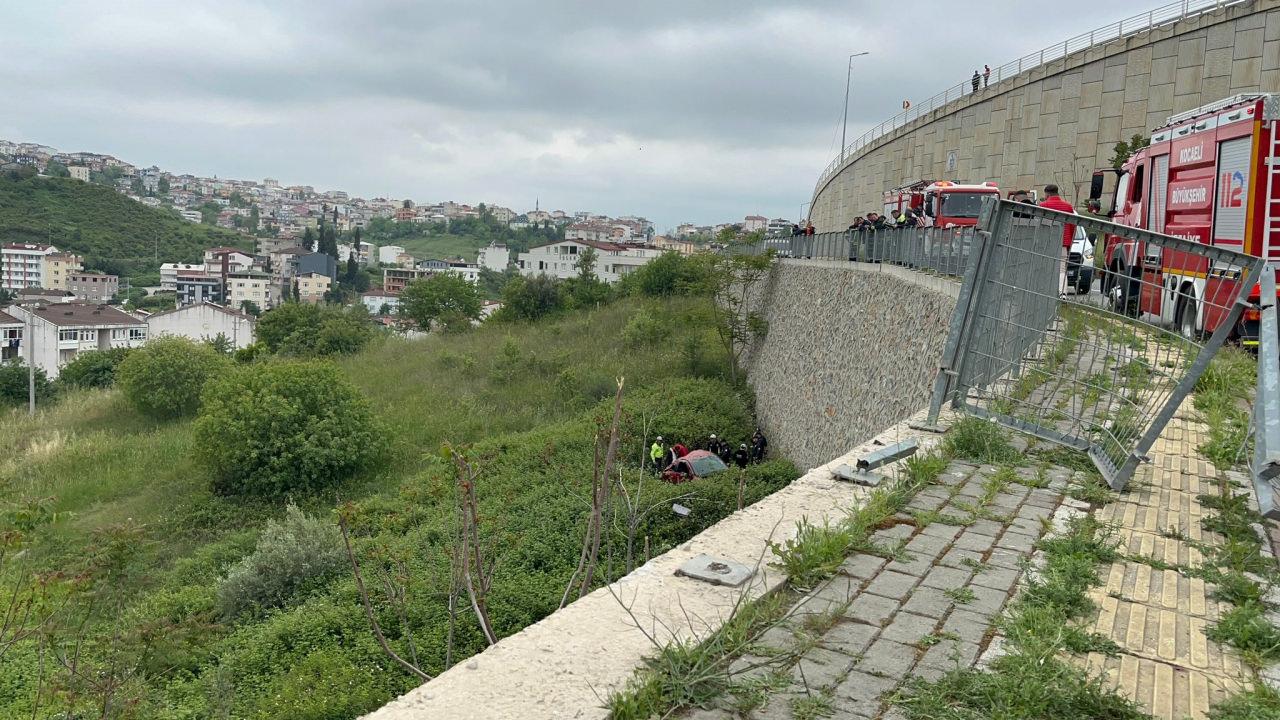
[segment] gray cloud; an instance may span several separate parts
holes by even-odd
[[[792,2],[503,2],[250,2],[24,3],[5,12],[14,28],[0,73],[0,96],[12,99],[0,113],[0,131],[67,149],[99,150],[173,170],[244,177],[272,176],[367,195],[496,202],[524,210],[537,198],[556,208],[647,214],[665,228],[685,219],[710,223],[756,212],[794,217],[837,147],[847,53],[863,49],[873,53],[856,61],[849,120],[849,138],[897,111],[903,98],[922,99],[965,78],[985,61],[994,66],[1114,19],[1098,0],[1067,7],[1031,6],[1010,1],[979,4],[924,1],[905,6],[863,0]]]

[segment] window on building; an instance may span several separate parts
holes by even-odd
[[[74,341],[80,339],[80,334],[78,330],[72,329],[59,330],[59,341]]]
[[[146,328],[129,328],[129,339],[131,340],[138,341],[145,340],[147,336]]]

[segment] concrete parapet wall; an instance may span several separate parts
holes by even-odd
[[[1056,182],[1072,203],[1086,199],[1093,170],[1108,166],[1115,144],[1164,124],[1169,116],[1242,92],[1280,92],[1280,0],[1258,0],[1222,9],[1102,45],[1091,47],[968,95],[884,137],[846,160],[844,168],[816,190],[810,214],[819,232],[846,228],[854,215],[881,209],[883,190],[924,179],[946,179],[964,182],[996,181],[1002,189],[1030,188]]]
[[[779,262],[769,282],[762,283],[756,299],[769,322],[769,331],[748,356],[749,379],[756,393],[756,412],[773,451],[794,461],[803,468],[821,465],[928,403],[959,286],[957,282],[888,265],[796,260]]]

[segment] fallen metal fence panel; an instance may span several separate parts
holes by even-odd
[[[994,199],[986,204],[977,234],[965,256],[968,264],[936,384],[929,417],[933,423],[947,400],[958,410],[1086,452],[1112,488],[1123,488],[1238,320],[1250,290],[1261,274],[1263,260],[1217,247],[1008,201]],[[1105,294],[1066,294],[1067,252],[1063,245],[1065,225],[1077,225],[1099,238],[1115,236],[1135,269],[1102,277]],[[1093,260],[1081,257],[1076,273]]]

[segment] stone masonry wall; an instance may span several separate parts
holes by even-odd
[[[769,331],[747,358],[748,375],[756,394],[757,415],[774,452],[791,459],[803,469],[823,464],[922,408],[928,401],[955,302],[954,297],[912,280],[909,271],[891,272],[872,266],[826,266],[786,260],[778,264],[768,282],[762,282],[756,298],[769,322]]]
[[[1280,0],[1259,0],[1226,8],[1072,54],[970,94],[882,138],[847,160],[842,170],[815,191],[811,216],[819,232],[846,228],[854,215],[881,208],[883,190],[924,179],[945,179],[966,182],[996,181],[1002,189],[1039,187],[1051,182],[1061,185],[1064,197],[1078,205],[1087,197],[1093,170],[1109,166],[1115,143],[1138,134],[1147,136],[1172,115],[1243,92],[1280,92]],[[1121,4],[1115,13],[1131,14],[1140,8]],[[948,155],[955,153],[955,169],[948,169]],[[958,79],[969,69],[957,67]]]

